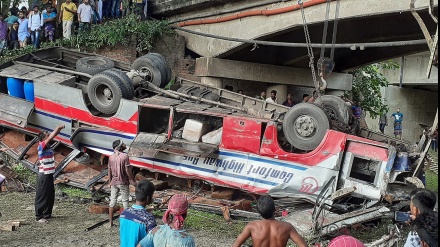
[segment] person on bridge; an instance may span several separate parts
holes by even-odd
[[[276,90],[272,90],[271,92],[271,96],[270,97],[266,99],[266,102],[274,103],[277,104],[277,92]]]
[[[165,247],[169,246],[176,247],[195,247],[195,243],[193,237],[186,232],[183,228],[184,222],[187,216],[187,212],[189,207],[189,204],[186,196],[181,194],[175,194],[170,200],[168,204],[168,210],[165,212],[162,220],[166,225],[158,226],[148,233],[146,237],[140,241],[137,247]]]
[[[259,96],[257,94],[256,98],[262,100],[266,100],[266,91],[262,91]]]
[[[398,108],[397,107],[397,111],[391,115],[394,119],[394,134],[396,138],[402,139],[402,128],[403,114],[399,111],[402,109]]]
[[[248,238],[252,237],[253,246],[257,247],[282,246],[286,246],[289,238],[299,247],[307,247],[305,240],[299,235],[294,227],[290,224],[285,222],[279,221],[275,219],[275,204],[272,198],[268,194],[260,197],[257,203],[257,207],[260,214],[264,219],[259,221],[255,221],[248,224],[236,240],[233,247],[239,247],[243,245]]]
[[[131,184],[135,185],[136,184],[129,161],[129,158],[127,154],[123,152],[126,148],[126,145],[121,140],[117,140],[112,143],[112,145],[114,152],[109,158],[108,165],[108,179],[110,182],[111,193],[110,197],[109,210],[109,227],[113,227],[113,222],[114,208],[116,205],[118,195],[120,192],[123,206],[123,210],[124,209],[128,208],[129,200],[129,185]]]
[[[385,127],[388,126],[388,118],[386,113],[384,113],[379,119],[379,126],[380,132],[384,134],[385,130]]]
[[[52,216],[52,214],[55,198],[54,179],[53,174],[55,171],[55,166],[54,153],[53,149],[48,144],[66,127],[63,125],[59,125],[49,134],[45,131],[41,132],[38,136],[39,143],[38,148],[38,156],[40,165],[39,168],[38,178],[36,191],[35,204],[35,213],[37,222],[42,223],[47,223]]]
[[[289,107],[293,107],[295,105],[293,99],[292,100],[292,95],[293,94],[289,93],[287,95],[286,101],[283,102],[283,105]]]

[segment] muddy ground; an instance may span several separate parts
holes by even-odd
[[[107,219],[107,215],[103,214],[92,214],[87,211],[91,203],[86,203],[82,204],[65,198],[57,198],[54,210],[54,218],[47,224],[36,223],[34,216],[34,193],[0,193],[0,212],[3,214],[0,218],[0,224],[10,220],[26,220],[27,224],[17,228],[17,230],[12,232],[0,231],[0,246],[27,246],[38,247],[61,246],[65,247],[74,246],[99,246],[104,247],[119,246],[119,227],[117,226],[111,229],[102,226],[90,231],[85,232],[85,229],[103,220]],[[196,245],[201,247],[210,246],[218,247],[231,246],[234,240],[233,235],[226,236],[220,232],[205,231],[199,227],[194,227],[199,229],[189,229],[190,233],[196,238]],[[225,222],[220,222],[215,223],[228,227]],[[206,216],[206,221],[212,221],[214,220]]]

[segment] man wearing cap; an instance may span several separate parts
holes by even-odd
[[[126,149],[126,145],[120,140],[115,140],[112,145],[114,152],[109,158],[108,165],[108,178],[110,182],[111,191],[109,207],[109,226],[112,227],[113,223],[114,208],[116,204],[118,195],[120,192],[123,206],[124,209],[128,208],[129,192],[129,187],[130,183],[134,185],[136,183],[130,166],[129,159],[127,154],[122,152]]]
[[[168,209],[165,213],[162,220],[165,225],[155,227],[154,229],[150,231],[146,237],[140,241],[137,247],[165,247],[169,246],[178,247],[195,247],[195,243],[193,237],[188,234],[183,228],[184,222],[186,218],[189,204],[185,195],[179,194],[175,194],[170,200],[168,205]]]

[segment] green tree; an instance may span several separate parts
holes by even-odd
[[[388,111],[388,106],[383,103],[382,96],[380,89],[388,86],[389,82],[380,71],[384,69],[389,69],[394,70],[400,67],[397,63],[390,61],[386,61],[388,62],[383,62],[366,66],[353,71],[353,87],[351,92],[346,92],[345,96],[351,95],[353,101],[358,102],[365,112],[369,112],[371,117],[374,119]]]

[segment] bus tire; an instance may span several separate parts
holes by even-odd
[[[329,116],[331,120],[334,120],[342,122],[346,124],[349,124],[350,118],[350,110],[346,104],[344,100],[339,97],[331,95],[323,95],[322,97],[321,95],[322,101],[322,105],[326,114]]]
[[[88,74],[93,76],[94,75],[101,72],[109,69],[114,68],[114,62],[111,60],[107,58],[95,56],[91,57],[84,57],[77,60],[76,65],[76,71]]]
[[[153,59],[149,56],[145,55],[136,59],[132,64],[130,68],[132,69],[130,70],[135,70],[146,80],[158,87],[162,88],[163,75],[159,66],[156,61],[156,59]]]
[[[313,150],[319,146],[330,128],[330,124],[326,113],[316,105],[309,103],[301,103],[292,107],[286,114],[283,121],[283,131],[286,138],[292,146],[300,150],[309,151]]]
[[[123,97],[123,93],[125,90],[124,86],[120,79],[112,74],[103,72],[95,75],[89,80],[87,87],[88,96],[92,105],[100,112],[102,113],[111,115],[117,112],[120,102]]]

